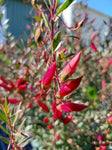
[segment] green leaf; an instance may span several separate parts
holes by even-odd
[[[79,127],[77,128],[82,128],[83,124],[83,122],[80,122],[77,126]]]
[[[56,7],[60,2],[60,0],[56,0]]]
[[[7,118],[4,113],[0,110],[0,120],[6,123],[7,125],[8,123],[8,122]]]
[[[46,16],[45,16],[43,12],[42,11],[42,16],[47,27],[48,27],[48,28],[50,32],[50,27]]]
[[[5,143],[8,145],[9,144],[9,140],[8,139],[1,136],[0,135],[0,139]]]
[[[3,51],[1,54],[1,58],[3,59],[5,55],[5,53]]]
[[[9,137],[10,135],[10,134],[1,124],[0,127]]]
[[[34,16],[33,18],[39,21],[43,20],[42,19],[41,17]]]
[[[1,0],[1,6],[3,4],[4,0]]]
[[[58,45],[60,41],[60,35],[61,35],[60,31],[58,32],[57,32],[53,40],[53,50],[55,50]]]
[[[66,0],[60,7],[57,11],[56,17],[58,15],[66,9],[73,1],[74,0]]]
[[[10,64],[9,63],[8,59],[6,59],[5,62],[6,65]]]
[[[5,98],[5,109],[7,114],[9,114],[8,102],[8,98]]]
[[[93,87],[89,86],[87,90],[87,93],[90,98],[93,99],[98,97],[96,89]]]
[[[79,37],[70,35],[71,36],[67,35],[69,36],[61,36],[61,38],[73,38],[74,39],[75,38],[79,40],[81,39]]]

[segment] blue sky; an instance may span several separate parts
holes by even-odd
[[[99,11],[112,17],[112,0],[87,0],[87,2],[87,3],[89,7]],[[60,0],[60,2],[64,2],[66,0]],[[81,0],[78,0],[79,3]],[[82,0],[85,1],[86,1],[86,0]]]

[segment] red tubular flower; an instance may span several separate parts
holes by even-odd
[[[59,140],[60,139],[60,135],[56,135],[56,140]]]
[[[63,119],[63,123],[66,124],[67,124],[71,121],[73,116],[71,115],[69,115]]]
[[[56,108],[53,116],[53,117],[60,120],[63,118],[62,112],[57,109]]]
[[[48,129],[52,129],[53,127],[53,125],[51,124],[49,124]]]
[[[27,85],[25,84],[21,85],[18,87],[18,92],[25,91],[26,91]]]
[[[53,112],[55,112],[56,106],[56,102],[53,102],[52,104],[52,108]]]
[[[22,78],[19,78],[17,82],[17,83],[18,88],[21,84],[22,85],[26,84],[26,80]]]
[[[47,124],[49,121],[49,120],[46,116],[46,118],[44,118],[43,122],[45,123],[43,124]]]
[[[11,89],[14,89],[12,90],[16,89],[16,88],[13,82],[11,80],[9,83],[11,87]]]
[[[13,104],[17,104],[21,102],[21,100],[16,99],[12,98],[8,98],[8,102]],[[4,98],[0,100],[4,101],[2,102],[5,102],[5,98]]]
[[[49,107],[48,109],[47,105],[40,101],[37,101],[38,105],[46,112],[49,112]]]
[[[53,77],[55,73],[56,67],[56,62],[54,62],[48,69],[45,74],[42,80],[41,79],[41,84],[42,88],[46,89],[49,88],[50,84],[51,85]]]
[[[92,48],[94,52],[98,52],[98,51],[94,43],[92,41],[91,43],[91,48]]]
[[[61,73],[61,81],[65,80],[71,76],[74,72],[76,69],[80,59],[81,53],[80,51],[79,53],[75,55],[65,67]]]
[[[0,86],[1,87],[5,89],[6,91],[10,91],[11,89],[9,86],[3,83],[1,83]]]
[[[75,103],[71,103],[69,102],[67,103],[61,104],[60,107],[61,110],[67,112],[77,111],[81,111],[86,108],[88,107],[88,106],[80,104]]]
[[[44,91],[40,88],[39,92],[38,93],[35,97],[37,99],[43,98],[41,99],[45,100],[47,95],[47,92]]]
[[[83,76],[82,76],[78,78],[70,81],[64,84],[62,84],[62,86],[60,90],[58,91],[57,96],[58,98],[62,98],[67,95],[69,94],[76,89],[77,89],[80,83]]]
[[[6,84],[7,84],[7,82],[4,77],[0,76],[0,81],[1,79],[3,83]]]

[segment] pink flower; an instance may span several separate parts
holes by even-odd
[[[44,118],[43,122],[45,123],[43,124],[47,124],[49,121],[49,120],[46,116],[46,118]]]
[[[108,123],[112,124],[112,117],[109,117],[108,119]]]
[[[26,26],[27,30],[31,30],[31,29],[30,25],[26,24]]]
[[[105,80],[102,80],[102,89],[105,90],[106,88],[106,84]]]
[[[47,105],[40,101],[37,101],[38,105],[46,112],[49,112],[49,107],[48,109]]]
[[[62,98],[67,95],[74,91],[76,89],[77,89],[80,83],[83,76],[82,76],[78,78],[70,81],[66,83],[61,85],[62,86],[60,90],[57,92],[57,96],[58,98]]]
[[[68,112],[77,111],[81,111],[86,108],[88,107],[88,106],[80,104],[74,103],[70,103],[69,101],[68,103],[60,104],[60,109],[63,111]]]
[[[75,71],[78,65],[80,59],[81,53],[80,51],[79,53],[74,56],[70,61],[64,68],[61,73],[61,81],[65,80],[71,76]]]
[[[53,79],[54,73],[55,75],[56,66],[56,62],[54,62],[48,69],[45,74],[42,80],[41,79],[41,84],[42,88],[46,89],[49,88],[50,84],[51,85]]]
[[[63,123],[66,124],[67,124],[72,120],[73,116],[71,115],[69,115],[63,119]]]
[[[112,58],[111,58],[107,61],[106,66],[107,67],[109,67],[110,66],[112,62]]]
[[[94,43],[92,41],[91,43],[91,48],[92,48],[94,52],[98,52],[98,51]]]
[[[105,145],[101,145],[99,150],[107,150],[107,146]]]
[[[56,140],[59,140],[60,139],[60,135],[56,135]]]
[[[104,141],[103,137],[100,135],[98,135],[97,138],[98,141]]]
[[[53,116],[53,117],[60,120],[63,118],[62,112],[57,109],[56,108]]]
[[[92,42],[95,38],[97,34],[98,33],[94,32],[90,39],[91,41]]]

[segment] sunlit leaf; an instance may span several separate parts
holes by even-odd
[[[42,19],[41,17],[34,16],[33,18],[39,21],[43,20]]]
[[[58,15],[66,9],[73,1],[74,0],[66,0],[60,7],[58,10],[56,15]]]

